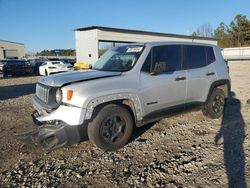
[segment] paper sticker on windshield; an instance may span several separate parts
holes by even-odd
[[[132,48],[128,48],[126,52],[128,53],[131,52],[142,52],[140,51],[144,48],[142,47],[130,47]]]

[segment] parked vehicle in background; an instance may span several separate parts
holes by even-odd
[[[3,77],[6,77],[10,75],[25,75],[32,74],[33,71],[32,66],[30,62],[26,60],[3,60],[2,63],[1,67],[2,71]]]
[[[51,76],[39,80],[36,87],[36,94],[33,98],[33,104],[36,111],[33,115],[35,123],[40,126],[37,130],[37,134],[29,133],[33,135],[39,135],[32,140],[36,140],[47,149],[53,149],[75,143],[80,142],[82,137],[87,134],[89,138],[95,145],[104,150],[115,150],[120,148],[126,144],[130,139],[135,126],[141,126],[159,120],[174,110],[179,110],[195,106],[200,106],[204,115],[213,118],[218,118],[222,116],[224,108],[225,100],[229,96],[230,88],[230,78],[228,73],[227,66],[222,57],[220,48],[214,45],[186,42],[149,42],[145,43],[132,44],[115,48],[108,51],[93,65],[92,70],[70,72]]]
[[[44,59],[48,60],[46,61],[60,61],[60,59],[56,57],[49,57]]]
[[[70,64],[74,66],[75,62],[76,64],[76,59],[68,58],[59,58],[59,60],[65,63],[66,63]]]
[[[3,69],[3,61],[0,61],[0,73],[2,73]]]
[[[46,61],[43,59],[32,59],[34,60],[30,60],[31,66],[32,64],[33,72],[33,73],[38,75],[39,73],[39,67]]]
[[[74,70],[72,65],[68,63],[65,63],[61,61],[47,61],[43,63],[39,68],[39,74],[41,75],[45,75],[45,76],[57,73],[71,71],[69,70]]]

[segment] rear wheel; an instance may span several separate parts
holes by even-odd
[[[46,69],[45,72],[45,76],[48,76],[48,73]]]
[[[97,115],[93,120],[93,121],[89,123],[88,128],[88,135],[90,140],[98,147],[106,151],[111,151],[116,150],[122,147],[126,144],[127,144],[131,137],[133,130],[133,120],[128,110],[124,107],[112,104],[104,107],[99,111]]]
[[[223,90],[218,88],[215,88],[209,99],[207,103],[203,106],[202,111],[204,115],[209,117],[213,119],[214,119],[218,118],[222,116],[224,110],[225,100],[225,94]]]

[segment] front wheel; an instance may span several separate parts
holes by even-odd
[[[222,116],[224,110],[225,100],[225,94],[223,90],[218,88],[215,88],[212,93],[207,103],[203,106],[202,111],[204,115],[209,117],[213,119],[214,119],[218,118]]]
[[[92,122],[89,123],[88,128],[88,135],[91,142],[92,142],[98,147],[104,150],[105,151],[113,151],[118,149],[122,147],[126,144],[127,144],[131,137],[133,130],[133,120],[130,113],[125,107],[117,105],[112,104],[106,106],[102,108]]]

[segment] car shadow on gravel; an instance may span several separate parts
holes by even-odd
[[[247,188],[245,177],[245,156],[244,149],[243,145],[245,137],[245,123],[243,117],[241,113],[241,101],[236,98],[234,93],[232,91],[230,99],[226,104],[222,120],[221,127],[215,137],[215,144],[217,145],[220,138],[223,138],[224,158],[224,163],[228,179],[228,188],[234,187]]]
[[[144,125],[141,127],[135,127],[135,129],[134,129],[132,137],[129,142],[132,142],[136,140],[136,141],[141,142],[146,142],[147,140],[148,139],[140,138],[141,136],[155,125],[156,125],[157,122],[160,122],[158,121],[154,121],[156,122],[149,123],[145,125]]]
[[[27,95],[34,93],[35,93],[36,84],[34,83],[30,83],[32,84],[13,85],[9,86],[0,86],[0,101],[3,100],[5,100],[15,98],[22,96]]]

